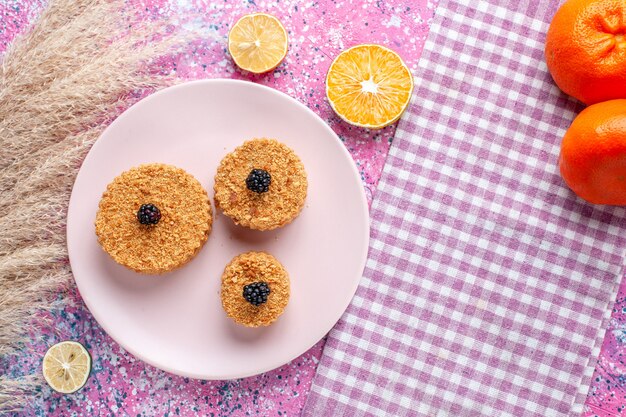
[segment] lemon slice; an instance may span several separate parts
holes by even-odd
[[[91,369],[91,358],[87,350],[82,344],[72,341],[64,341],[50,347],[43,358],[43,374],[46,381],[52,389],[58,392],[69,394],[77,391],[85,385]]]
[[[282,61],[286,55],[288,47],[288,39],[286,30],[278,19],[274,16],[262,13],[244,15],[235,24],[230,31],[228,37],[228,50],[236,64],[242,69],[255,73],[264,73],[277,67]]]
[[[371,128],[382,128],[397,121],[409,103],[413,88],[413,81],[410,71],[397,53],[381,45],[366,44],[355,46],[343,52],[337,56],[331,65],[326,78],[326,91],[327,97],[333,109],[342,119],[351,124],[362,127]]]

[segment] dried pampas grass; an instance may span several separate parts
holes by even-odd
[[[38,312],[47,308],[58,291],[72,282],[67,259],[65,236],[66,210],[73,182],[81,162],[91,145],[111,119],[135,100],[138,92],[155,89],[172,82],[167,76],[150,73],[150,62],[181,42],[181,38],[165,33],[163,25],[133,23],[133,15],[124,14],[122,0],[53,0],[29,32],[16,39],[4,56],[0,70],[0,231],[0,355],[5,356],[17,353],[20,345],[28,339],[27,329]],[[0,412],[18,410],[29,401],[32,390],[38,383],[35,376],[12,380],[6,376],[0,376]]]

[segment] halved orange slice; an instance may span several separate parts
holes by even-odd
[[[355,46],[343,52],[337,56],[331,65],[326,78],[326,91],[327,97],[334,111],[344,120],[349,123],[357,126],[375,129],[384,127],[397,121],[409,103],[413,88],[413,82],[411,73],[398,54],[383,46],[370,44]]]
[[[230,31],[228,37],[228,50],[236,64],[242,69],[255,73],[264,73],[277,67],[282,61],[286,55],[288,47],[288,38],[286,30],[278,19],[271,15],[263,13],[244,15],[235,24]]]

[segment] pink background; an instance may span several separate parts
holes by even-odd
[[[162,60],[163,70],[175,72],[181,79],[224,78],[246,79],[273,87],[290,95],[308,106],[325,120],[341,138],[357,164],[370,203],[395,130],[395,125],[376,132],[352,127],[335,117],[324,96],[324,77],[333,58],[343,49],[361,43],[379,43],[396,50],[403,58],[413,73],[417,75],[417,63],[438,0],[325,0],[306,2],[287,0],[278,2],[255,0],[224,1],[162,0],[132,0],[129,7],[137,8],[146,18],[156,18],[200,32],[202,38],[190,45],[184,53]],[[94,359],[93,372],[85,388],[73,395],[61,396],[42,386],[42,394],[29,411],[28,415],[85,416],[115,414],[137,416],[173,415],[254,416],[298,416],[305,401],[324,343],[320,342],[305,354],[281,368],[255,377],[230,381],[198,381],[171,375],[138,361],[122,349],[104,333],[84,306],[78,294],[74,291],[59,296],[71,301],[73,306],[53,312],[55,328],[42,330],[41,334],[32,335],[32,341],[17,359],[1,363],[3,370],[13,376],[38,372],[43,354],[49,345],[65,339],[79,340],[87,346]],[[259,11],[268,12],[279,17],[289,32],[290,48],[285,62],[269,74],[257,76],[243,74],[235,68],[226,51],[226,38],[230,26],[240,15]],[[626,367],[622,354],[626,352],[626,279],[619,294],[587,401],[585,416],[626,416]],[[5,50],[8,42],[34,18],[46,2],[42,0],[6,0],[0,3],[0,52]]]

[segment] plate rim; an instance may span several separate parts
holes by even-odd
[[[66,216],[66,244],[72,277],[82,300],[92,316],[105,333],[125,350],[138,359],[148,364],[171,374],[201,380],[228,380],[245,378],[262,374],[276,369],[296,359],[314,346],[330,332],[345,313],[355,295],[362,278],[369,252],[370,233],[371,229],[369,213],[369,207],[361,177],[353,158],[335,131],[317,114],[307,106],[285,93],[276,89],[249,81],[224,78],[215,78],[187,81],[176,84],[157,91],[139,100],[115,118],[99,135],[83,160],[73,183]],[[163,363],[148,358],[119,340],[107,325],[103,324],[100,313],[95,313],[90,306],[90,302],[83,295],[79,281],[74,274],[73,259],[76,255],[70,244],[70,230],[80,226],[71,221],[74,210],[78,210],[77,204],[76,185],[84,174],[83,167],[96,154],[102,138],[113,127],[132,115],[138,105],[157,98],[165,93],[199,84],[232,84],[260,90],[278,96],[303,110],[324,128],[337,143],[344,157],[348,160],[352,172],[360,186],[360,204],[365,220],[363,246],[360,251],[361,255],[359,262],[360,278],[354,282],[350,291],[346,295],[340,315],[319,337],[315,336],[313,344],[308,344],[287,360],[268,361],[265,366],[246,372],[242,372],[225,375],[214,375],[208,376],[204,374],[182,371]]]

